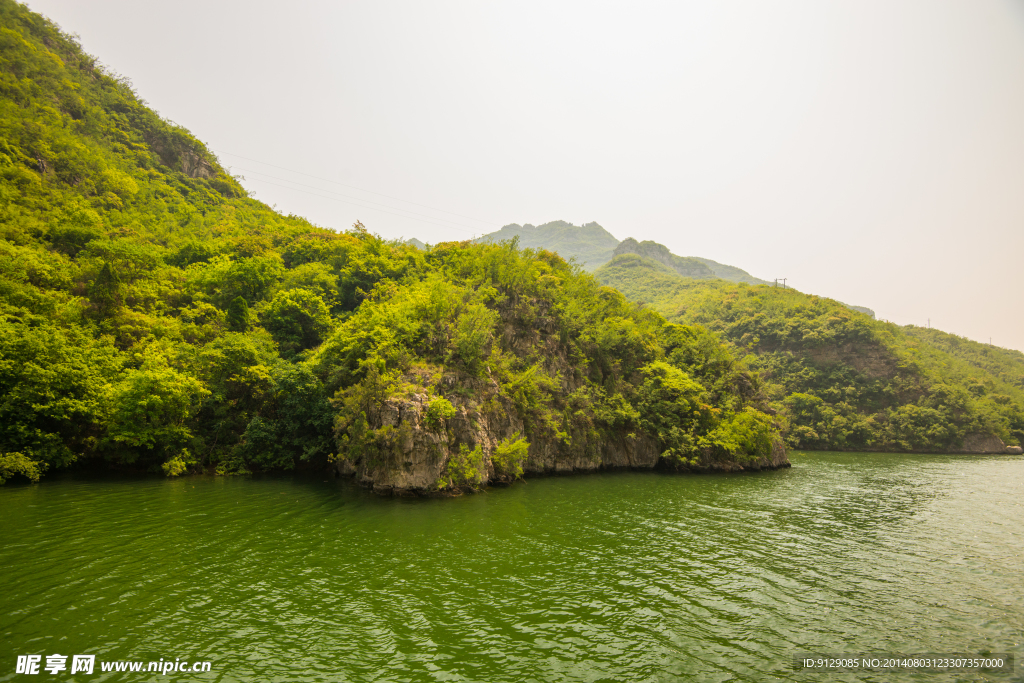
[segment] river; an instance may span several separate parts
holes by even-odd
[[[453,499],[382,499],[343,480],[304,477],[60,478],[0,488],[0,681],[35,679],[14,672],[17,655],[94,654],[98,661],[210,661],[210,673],[102,673],[86,676],[43,672],[39,680],[382,681],[762,681],[1023,680],[1024,661],[1007,673],[826,673],[794,670],[797,653],[1024,653],[1024,459],[1017,457],[794,453],[790,470],[752,474],[690,475],[626,472],[540,478]]]

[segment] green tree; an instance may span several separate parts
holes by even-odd
[[[261,315],[264,327],[272,334],[280,349],[283,356],[289,357],[300,351],[307,350],[319,345],[332,327],[330,314],[326,305],[318,295],[305,289],[294,289],[280,292],[275,296]]]
[[[147,454],[154,454],[162,462],[179,456],[191,439],[190,418],[198,412],[202,400],[211,394],[200,380],[170,366],[164,356],[149,350],[141,367],[127,372],[121,381],[113,387],[111,398],[111,414],[104,447],[118,460],[130,463]]]
[[[237,296],[230,302],[227,312],[227,320],[228,328],[234,332],[244,332],[250,329],[250,312],[246,300],[241,296]]]
[[[93,281],[89,289],[90,298],[93,302],[97,315],[102,318],[109,317],[119,310],[123,302],[123,289],[120,279],[108,263],[104,262],[103,267]]]
[[[34,482],[38,482],[44,469],[45,465],[32,460],[21,453],[0,453],[0,485],[3,485],[9,479],[17,475],[21,475]]]

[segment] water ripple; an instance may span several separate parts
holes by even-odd
[[[93,653],[103,660],[207,659],[214,670],[191,678],[220,681],[700,681],[826,680],[791,669],[791,657],[797,652],[1024,652],[1024,542],[1024,461],[1019,458],[799,454],[791,471],[735,476],[666,476],[643,472],[542,479],[455,500],[382,500],[345,482],[295,478],[66,479],[0,489],[0,516],[6,523],[0,554],[0,631],[4,649],[0,681],[12,680],[16,654]],[[125,674],[96,674],[88,680],[112,680]],[[1000,680],[982,673],[957,680]],[[876,680],[841,674],[828,680]],[[923,680],[911,674],[877,680]]]

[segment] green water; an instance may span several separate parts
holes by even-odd
[[[1024,661],[1014,674],[827,674],[793,670],[791,656],[807,649],[838,653],[1010,652],[1024,656],[1024,459],[1016,457],[795,454],[791,470],[747,475],[699,476],[617,473],[535,479],[506,488],[449,500],[380,499],[344,481],[300,478],[66,479],[0,489],[0,680],[421,681],[514,681],[1021,680]],[[96,654],[98,660],[208,659],[213,669],[205,674],[100,673],[27,676],[14,673],[18,654]]]

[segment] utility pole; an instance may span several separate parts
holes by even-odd
[[[930,318],[928,318],[928,321],[927,326],[929,330],[930,328]]]
[[[777,288],[780,281],[783,283],[783,288],[786,289],[786,284],[787,278],[776,278],[775,281],[775,287]]]

